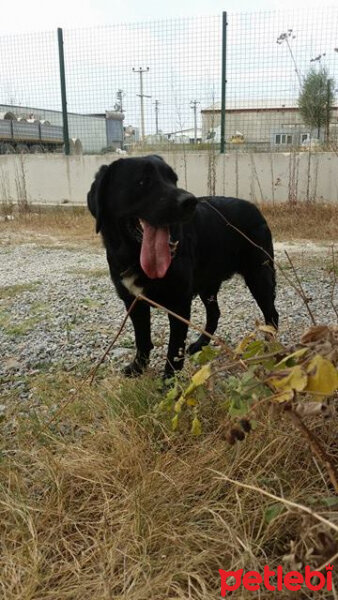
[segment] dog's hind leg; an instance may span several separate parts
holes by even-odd
[[[279,316],[274,304],[275,296],[275,272],[273,267],[269,262],[264,264],[256,265],[248,272],[244,274],[245,281],[252,295],[256,301],[264,316],[266,324],[273,325],[277,330],[278,326]]]
[[[220,288],[220,284],[216,285],[204,292],[200,292],[200,297],[206,309],[206,320],[205,331],[212,335],[216,331],[220,315],[220,311],[217,299],[217,294]],[[198,339],[189,346],[188,351],[189,354],[193,354],[201,350],[202,347],[210,343],[210,338],[204,334],[201,334]]]
[[[133,361],[122,370],[123,374],[127,376],[136,376],[142,373],[147,366],[149,361],[150,352],[153,347],[151,339],[150,312],[150,306],[144,302],[140,301],[135,304],[135,305],[130,315],[133,325],[135,333],[136,349],[137,350],[136,355]],[[127,310],[129,309],[133,299],[132,297],[131,301],[125,299],[125,303]]]

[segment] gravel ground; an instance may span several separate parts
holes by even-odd
[[[28,396],[27,377],[41,371],[45,372],[61,368],[67,370],[92,364],[100,358],[119,327],[125,314],[124,306],[118,298],[110,281],[103,248],[88,249],[82,245],[66,248],[56,244],[51,246],[32,243],[19,244],[5,239],[0,248],[0,383],[3,389],[16,388],[23,400]],[[286,265],[284,250],[288,250],[293,259],[307,295],[312,298],[311,307],[318,323],[329,323],[336,320],[332,305],[332,279],[328,272],[330,261],[330,247],[304,242],[297,244],[276,244],[276,256]],[[253,329],[256,319],[262,319],[260,312],[240,278],[236,277],[224,284],[219,296],[222,315],[218,332],[229,344],[235,344],[244,334]],[[294,341],[310,324],[309,316],[301,299],[280,272],[278,278],[277,310],[280,314],[280,336],[286,342]],[[166,315],[153,311],[153,338],[155,349],[152,355],[152,366],[160,373],[163,368],[168,332]],[[111,360],[115,362],[117,370],[133,357],[133,335],[129,323],[111,353]],[[193,305],[192,320],[200,325],[204,325],[204,311],[201,302],[197,298]],[[335,304],[338,302],[338,288],[335,294]],[[293,274],[289,268],[286,272],[290,278]],[[192,331],[188,337],[192,339],[196,336]]]

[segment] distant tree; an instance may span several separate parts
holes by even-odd
[[[329,141],[329,128],[334,100],[334,80],[330,78],[326,69],[322,67],[318,70],[312,68],[304,79],[298,101],[299,109],[304,123],[312,129],[317,129],[319,139],[321,129],[324,125],[325,129],[325,135],[326,141]]]

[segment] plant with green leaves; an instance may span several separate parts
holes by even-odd
[[[207,346],[191,358],[194,370],[185,375],[181,374],[175,378],[173,386],[159,405],[160,412],[164,411],[171,420],[171,427],[174,432],[189,433],[197,437],[204,433],[217,433],[231,445],[244,440],[248,434],[258,426],[254,417],[259,415],[262,404],[278,406],[282,414],[288,415],[310,444],[312,451],[326,463],[332,483],[338,492],[338,475],[314,434],[307,427],[300,417],[320,414],[327,407],[324,401],[334,396],[338,388],[337,352],[338,346],[336,335],[337,330],[336,326],[315,326],[303,335],[298,345],[290,349],[282,345],[276,338],[276,332],[273,327],[262,325],[242,339],[231,356],[219,349]]]
[[[318,70],[312,67],[305,78],[304,78],[298,100],[299,110],[305,125],[309,126],[313,130],[317,130],[318,139],[320,138],[321,130],[324,126],[325,130],[325,141],[329,143],[330,131],[330,124],[334,102],[334,88],[335,84],[334,79],[330,77],[326,68],[322,67]]]

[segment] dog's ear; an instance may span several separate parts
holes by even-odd
[[[101,166],[89,191],[87,197],[87,201],[88,207],[91,213],[96,219],[96,233],[100,232],[102,225],[102,216],[103,208],[113,173],[121,159],[117,161],[115,161],[108,166],[106,165]]]

